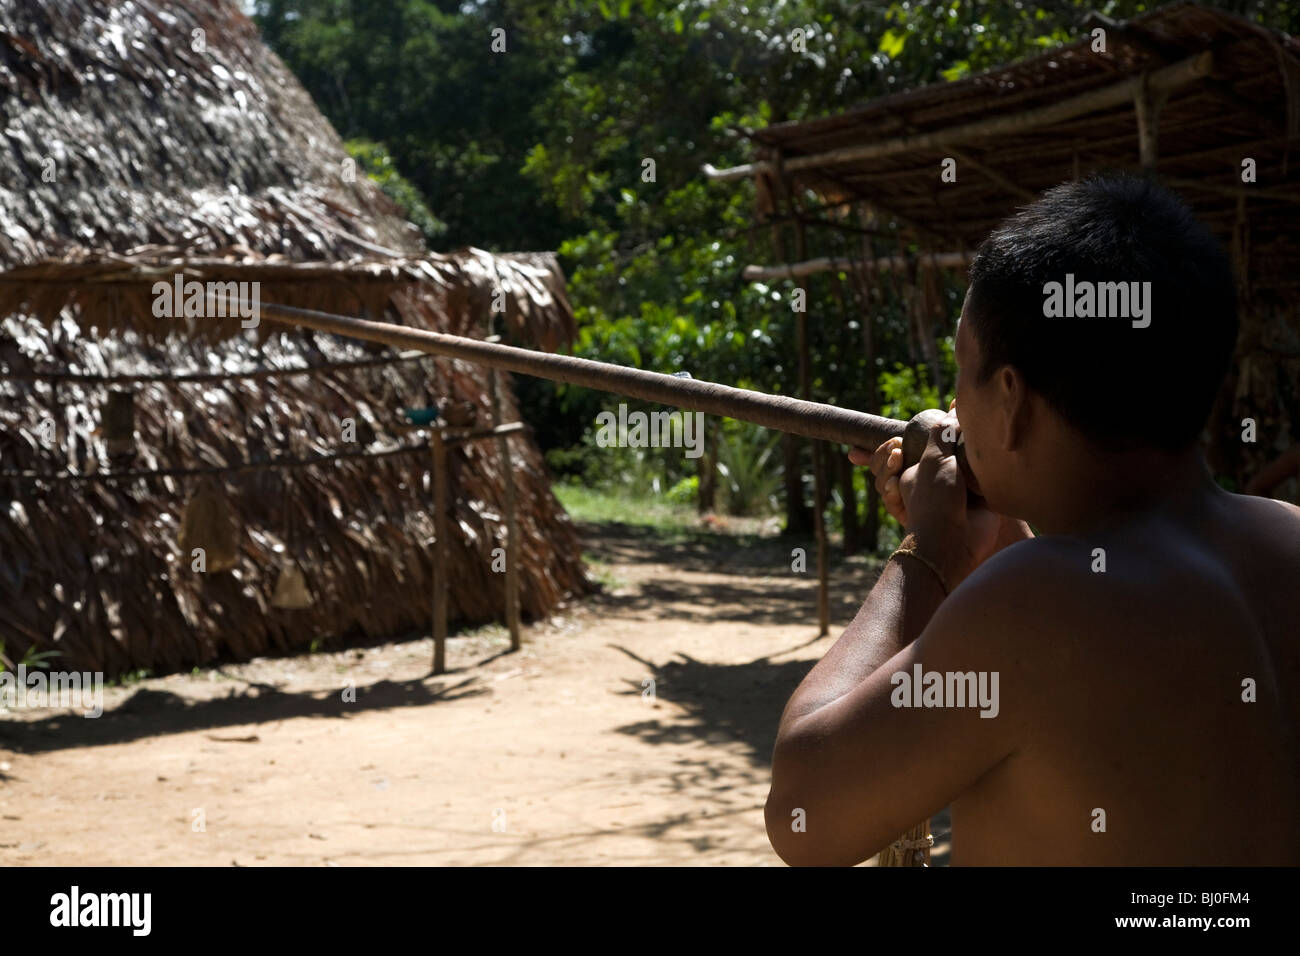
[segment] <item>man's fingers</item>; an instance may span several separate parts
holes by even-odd
[[[869,468],[877,478],[878,487],[881,479],[898,470],[901,466],[901,453],[896,457],[893,453],[901,449],[901,439],[895,438],[887,441],[878,446],[872,456]]]
[[[896,481],[903,470],[901,449],[893,448],[882,453],[878,451],[878,459],[873,462],[873,472],[877,489],[883,496],[887,483],[892,480]]]
[[[887,469],[890,449],[901,447],[901,439],[895,438],[886,441],[873,450],[860,447],[853,447],[850,451],[848,456],[851,463],[867,467],[878,475]]]
[[[907,510],[903,499],[900,480],[900,476],[891,476],[882,482],[878,487],[886,511],[903,525],[907,525]]]
[[[906,526],[907,513],[900,487],[899,478],[903,471],[902,438],[893,438],[883,443],[871,452],[859,447],[851,449],[848,459],[854,464],[867,466],[873,474],[875,485],[887,512]]]
[[[931,427],[926,447],[918,464],[916,477],[927,485],[937,482],[952,484],[957,480],[961,470],[957,468],[955,456],[960,429],[957,419],[950,415]]]

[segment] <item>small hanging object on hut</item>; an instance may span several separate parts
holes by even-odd
[[[114,466],[126,464],[136,456],[135,437],[134,408],[134,391],[113,390],[108,393],[106,404],[103,409],[101,427],[106,446],[107,457]]]
[[[422,395],[413,398],[411,407],[401,407],[400,412],[405,419],[407,425],[417,427],[427,427],[439,422],[441,415],[440,404],[431,385],[426,385],[422,391]]]
[[[477,415],[477,409],[474,403],[468,400],[456,402],[449,399],[445,399],[439,402],[439,408],[440,416],[448,426],[455,428],[474,426]]]
[[[271,602],[272,606],[281,609],[296,610],[312,607],[313,599],[307,587],[305,577],[300,567],[290,558],[286,558],[282,564],[280,573]]]
[[[305,576],[294,555],[301,553],[300,549],[301,539],[298,505],[302,499],[294,497],[291,478],[286,473],[284,512],[286,521],[285,546],[279,576],[270,602],[273,607],[286,610],[300,610],[312,607],[313,599],[307,585]]]
[[[432,424],[438,420],[439,414],[438,409],[425,407],[419,408],[402,408],[401,410],[406,419],[410,424],[418,426],[427,426]]]
[[[190,561],[197,549],[202,549],[205,570],[210,573],[230,570],[239,563],[239,532],[234,513],[226,496],[213,478],[202,478],[186,504],[182,516],[178,540],[183,560]]]

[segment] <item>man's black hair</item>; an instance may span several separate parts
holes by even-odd
[[[1173,451],[1185,448],[1199,437],[1233,355],[1238,329],[1235,286],[1231,267],[1218,241],[1178,197],[1144,176],[1100,175],[1054,187],[995,229],[979,249],[972,264],[968,318],[981,358],[977,380],[984,384],[1000,366],[1011,365],[1072,425],[1095,442],[1125,448],[1152,446]],[[1150,326],[1138,329],[1126,318],[1069,318],[1045,316],[1046,283],[1065,283],[1067,272],[1078,282],[1150,282]]]

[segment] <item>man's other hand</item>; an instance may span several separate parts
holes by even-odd
[[[919,462],[904,470],[901,438],[890,439],[871,452],[856,447],[848,455],[852,463],[869,467],[886,510],[913,536],[915,548],[943,571],[944,583],[951,592],[986,559],[1009,545],[1034,536],[1028,526],[1022,521],[990,511],[977,496],[969,494],[955,457],[956,443],[943,440],[946,432],[950,437],[960,433],[954,402],[950,407],[950,416],[932,428],[926,449]]]

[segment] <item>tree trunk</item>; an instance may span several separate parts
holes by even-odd
[[[720,419],[715,418],[711,420],[706,419],[705,450],[699,461],[697,508],[699,515],[716,511],[717,467],[719,437],[722,425]]]
[[[811,510],[805,502],[803,496],[801,458],[800,454],[802,441],[799,437],[787,433],[782,436],[784,463],[785,503],[786,507],[786,534],[798,536],[808,536],[813,530]]]
[[[868,480],[867,511],[864,538],[867,546],[873,554],[879,547],[880,511],[880,497],[875,487],[874,481]]]
[[[846,556],[857,553],[861,547],[861,535],[853,471],[854,467],[848,460],[846,455],[841,454],[837,456],[842,502],[843,546]]]

